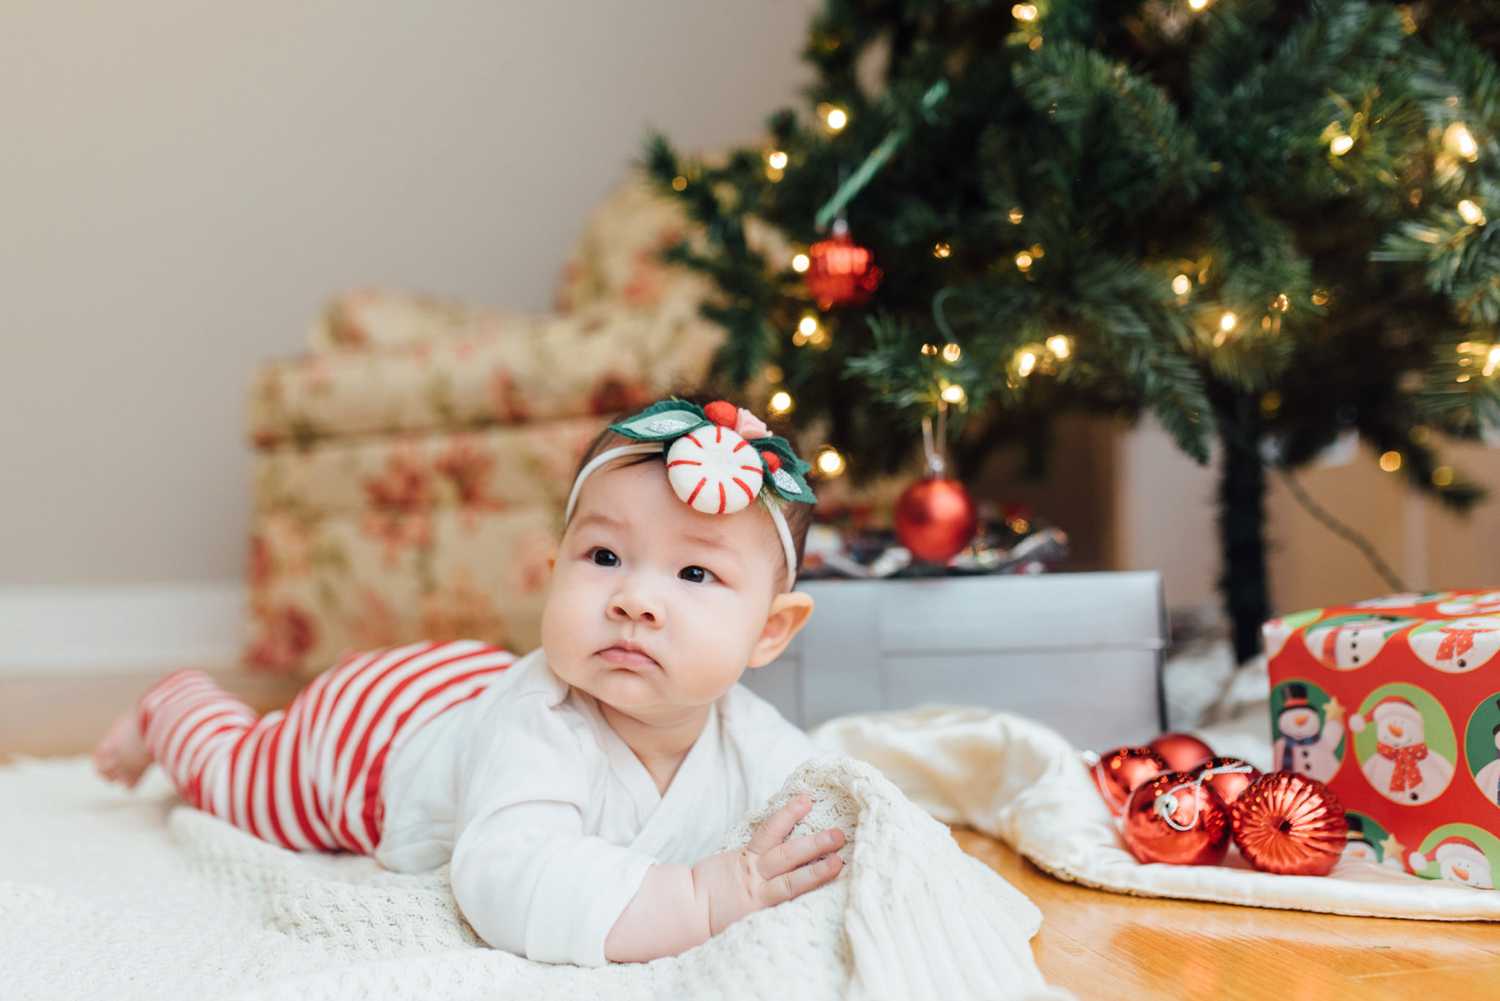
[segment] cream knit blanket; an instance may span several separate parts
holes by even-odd
[[[94,779],[85,758],[22,762],[0,771],[0,991],[12,1001],[47,998],[224,998],[332,999],[677,998],[1038,999],[1066,997],[1044,985],[1028,946],[1041,921],[1038,910],[999,876],[958,849],[948,832],[870,765],[831,754],[802,766],[774,802],[733,831],[725,846],[743,844],[757,821],[799,790],[813,793],[817,806],[803,824],[816,830],[836,823],[850,834],[844,874],[827,887],[742,920],[694,951],[651,963],[590,969],[533,963],[481,945],[456,911],[444,871],[414,876],[384,872],[369,858],[294,854],[257,840],[210,816],[180,805],[156,770],[133,795]]]

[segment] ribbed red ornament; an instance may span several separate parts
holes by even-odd
[[[1214,751],[1207,743],[1189,734],[1177,732],[1169,732],[1158,737],[1149,742],[1149,746],[1165,758],[1172,770],[1181,771],[1190,771],[1214,756]]]
[[[1214,788],[1226,805],[1232,805],[1249,785],[1261,776],[1261,772],[1241,759],[1233,757],[1223,756],[1209,759],[1193,770],[1196,775],[1203,775],[1207,772],[1214,772],[1205,778],[1206,783]]]
[[[1134,857],[1144,863],[1156,862],[1193,865],[1209,865],[1221,863],[1226,856],[1231,835],[1227,808],[1213,789],[1187,772],[1170,772],[1143,783],[1132,793],[1122,820],[1121,837]]]
[[[1247,860],[1257,869],[1280,874],[1325,875],[1335,867],[1345,846],[1348,828],[1345,811],[1335,795],[1321,782],[1295,772],[1283,771],[1265,774],[1248,786],[1230,808],[1234,840]]]
[[[813,244],[809,249],[810,266],[805,278],[807,287],[822,309],[842,305],[858,305],[867,301],[879,285],[882,275],[881,269],[875,266],[872,251],[855,243],[845,228],[837,226],[831,238]]]
[[[1112,814],[1118,817],[1122,813],[1130,795],[1137,786],[1169,770],[1164,759],[1148,746],[1116,748],[1103,754],[1091,767],[1091,773],[1102,798]]]

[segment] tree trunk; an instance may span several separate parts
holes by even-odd
[[[1259,402],[1255,396],[1238,394],[1219,401],[1216,408],[1223,451],[1219,493],[1219,524],[1221,555],[1220,591],[1231,627],[1235,662],[1243,663],[1261,652],[1261,625],[1270,616],[1265,527],[1266,469],[1260,453],[1262,435]]]

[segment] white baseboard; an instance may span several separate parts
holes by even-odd
[[[187,666],[221,666],[236,662],[240,654],[246,626],[246,588],[238,581],[95,587],[0,587],[0,678],[150,673]]]

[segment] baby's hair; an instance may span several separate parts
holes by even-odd
[[[793,502],[781,502],[774,500],[770,503],[779,503],[794,545],[799,573],[802,565],[806,538],[812,522],[813,505]],[[620,445],[635,444],[633,440],[612,431],[606,426],[592,441],[580,459],[573,476],[574,482],[585,465],[594,458],[608,449]],[[618,461],[622,467],[647,462],[665,462],[665,452],[658,454],[649,453],[625,456]],[[679,393],[679,398],[688,400],[701,406],[712,400]],[[610,424],[623,419],[630,414],[620,414],[610,418]],[[777,562],[784,564],[784,557]]]

